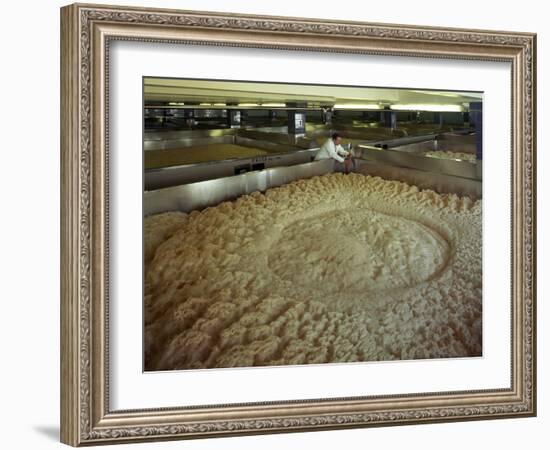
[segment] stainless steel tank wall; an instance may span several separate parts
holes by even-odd
[[[233,176],[236,170],[252,171],[257,170],[254,166],[261,168],[270,168],[282,166],[291,166],[311,162],[315,155],[318,149],[311,149],[279,154],[274,154],[250,158],[244,158],[206,163],[178,166],[147,170],[144,175],[144,189],[147,191],[173,186],[217,178]]]
[[[404,167],[397,167],[378,161],[358,161],[356,172],[366,175],[378,176],[384,179],[401,181],[411,185],[415,185],[420,189],[429,189],[442,194],[448,193],[463,196],[468,196],[474,199],[478,199],[482,198],[482,182],[479,180],[458,177],[441,173],[428,172],[416,169]]]
[[[246,173],[234,176],[203,181],[146,192],[143,197],[143,212],[144,216],[167,211],[176,211],[189,212],[194,210],[216,205],[222,202],[232,200],[244,195],[257,191],[264,191],[272,187],[280,186],[295,180],[321,175],[334,171],[334,160],[323,160],[287,167],[278,167]]]
[[[199,130],[155,131],[149,131],[144,134],[143,147],[145,151],[152,150],[168,149],[188,146],[193,145],[203,145],[198,143],[202,140],[213,140],[220,139],[220,143],[227,143],[222,139],[226,137],[230,140],[237,132],[233,129],[220,129],[218,130]]]
[[[143,216],[170,211],[178,211],[187,212],[217,205],[225,201],[233,200],[241,196],[257,191],[263,192],[270,188],[283,185],[296,180],[322,175],[336,171],[334,160],[323,160],[287,167],[278,167],[227,177],[203,181],[145,192],[143,198]],[[402,181],[417,186],[421,189],[430,189],[440,193],[454,193],[462,196],[467,195],[475,199],[482,198],[482,185],[481,181],[428,172],[404,167],[396,167],[373,161],[358,160],[356,172],[366,175],[377,176],[385,179]]]
[[[170,137],[172,141],[187,142],[226,140],[236,144],[257,147],[262,146],[273,153],[263,156],[211,162],[147,170],[145,174],[144,215],[173,210],[188,211],[214,205],[258,190],[263,191],[271,187],[278,186],[300,178],[306,178],[334,171],[334,162],[330,160],[311,162],[319,148],[308,148],[313,142],[310,137],[296,137],[292,135],[240,129],[236,130],[193,131],[193,136],[185,132],[163,132],[151,137],[150,142],[160,141],[157,145],[162,145],[163,137]],[[470,144],[471,136],[458,134],[440,135],[434,134],[415,137],[404,137],[379,141],[372,140],[367,144],[355,146],[358,172],[398,180],[443,193],[453,193],[481,198],[482,163],[428,158],[414,153],[432,150],[436,139],[450,145],[456,143]],[[332,129],[318,127],[316,135],[329,135]],[[389,150],[372,147],[376,142],[388,145]],[[250,171],[239,175],[234,174],[239,170]],[[399,149],[407,146],[411,147],[408,152]]]
[[[365,145],[359,145],[355,151],[357,156],[368,161],[374,161],[388,165],[398,167],[406,167],[424,171],[434,175],[438,173],[477,180],[481,181],[482,175],[482,162],[479,160],[474,163],[466,161],[425,157],[412,152],[407,152],[390,149],[383,149]]]
[[[231,137],[246,137],[254,139],[297,146],[301,148],[309,148],[316,145],[316,139],[320,137],[329,137],[332,133],[337,132],[347,139],[361,140],[368,142],[383,139],[387,140],[395,136],[402,136],[402,133],[395,133],[383,128],[344,126],[308,125],[305,135],[294,135],[288,133],[287,127],[273,127],[243,128],[208,130],[149,131],[144,134],[144,151],[153,150],[170,149],[204,144],[209,142],[216,143],[228,143]]]
[[[437,135],[434,139],[426,140],[418,142],[401,145],[391,146],[391,150],[422,154],[422,153],[430,151],[450,151],[466,153],[475,155],[476,151],[475,138],[468,136],[457,136]]]

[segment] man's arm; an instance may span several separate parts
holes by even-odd
[[[329,145],[327,149],[330,156],[332,158],[340,162],[344,162],[344,158],[341,158],[343,157],[339,155],[335,145]]]
[[[345,156],[348,156],[350,153],[344,149],[341,145],[337,145],[336,147],[335,145],[336,151],[339,155]]]

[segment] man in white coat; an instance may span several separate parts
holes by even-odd
[[[352,162],[351,159],[351,153],[347,151],[340,145],[342,141],[341,136],[337,133],[333,133],[330,139],[325,142],[315,156],[314,160],[333,159],[341,163],[344,163],[345,172],[348,173]]]

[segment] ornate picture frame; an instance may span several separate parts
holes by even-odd
[[[307,431],[359,427],[534,416],[536,412],[536,185],[536,91],[536,35],[531,33],[441,28],[237,14],[75,4],[61,8],[61,441],[72,446],[267,433]],[[334,53],[347,53],[506,62],[511,63],[512,193],[511,232],[512,260],[511,337],[510,388],[379,396],[282,401],[218,405],[114,411],[109,404],[109,272],[108,268],[109,186],[108,116],[110,44],[118,40],[265,49],[303,50]]]

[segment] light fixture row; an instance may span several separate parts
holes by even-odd
[[[388,109],[399,111],[417,111],[440,112],[463,112],[467,109],[463,105],[457,104],[390,104]],[[358,104],[335,104],[333,108],[339,110],[384,110],[386,106],[375,103]],[[287,105],[284,103],[240,103],[230,106],[235,107],[272,107],[283,108]],[[224,103],[200,103],[198,106],[203,107],[224,107],[228,106]],[[169,102],[168,106],[185,106],[185,103],[181,102]],[[190,106],[196,106],[198,105],[187,105]]]

